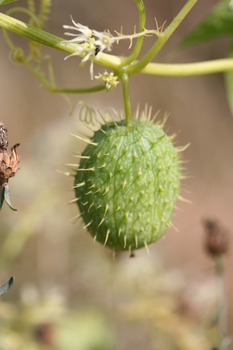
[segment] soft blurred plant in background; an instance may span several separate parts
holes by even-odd
[[[80,233],[77,238],[77,226],[71,224],[68,220],[77,213],[75,209],[65,205],[73,196],[69,179],[60,174],[64,169],[64,164],[70,161],[74,146],[78,153],[83,147],[67,136],[73,129],[82,130],[82,124],[75,119],[74,113],[72,121],[53,122],[49,125],[36,131],[27,141],[28,159],[23,159],[20,171],[12,184],[12,194],[17,193],[16,202],[20,212],[9,215],[6,208],[2,208],[1,219],[0,277],[4,279],[10,274],[16,275],[17,279],[15,287],[0,303],[0,350],[29,349],[56,349],[99,350],[132,348],[137,349],[203,349],[210,350],[214,344],[222,343],[218,327],[219,309],[218,311],[219,296],[214,277],[208,273],[198,274],[195,280],[189,278],[188,268],[178,269],[167,268],[158,252],[153,250],[149,258],[144,251],[137,253],[135,258],[130,259],[122,255],[117,255],[115,261],[110,254],[97,245],[93,245],[86,233]],[[42,81],[42,86],[53,92],[60,92],[54,81],[50,56],[42,55],[38,44],[30,41],[30,52],[26,58],[18,47],[11,46],[11,60],[24,64]],[[39,17],[31,16],[30,23],[40,28],[47,15],[48,1],[44,1]],[[48,78],[44,74],[43,65],[47,63]],[[30,10],[34,12],[33,1],[29,1]],[[35,285],[27,287],[27,283],[32,281]],[[224,6],[230,4],[223,0]]]
[[[37,152],[43,154],[43,164],[34,163],[30,160],[23,164],[24,181],[22,182],[22,170],[14,181],[22,184],[17,197],[25,213],[14,219],[14,223],[10,222],[7,214],[2,219],[2,227],[6,233],[1,238],[1,276],[13,271],[16,276],[21,276],[23,270],[22,282],[17,281],[7,300],[1,300],[0,309],[0,349],[14,350],[23,349],[68,349],[93,350],[124,348],[125,343],[132,344],[137,350],[145,346],[149,349],[174,349],[187,350],[199,348],[209,350],[213,342],[219,342],[218,335],[216,312],[218,304],[218,294],[214,277],[210,275],[197,276],[196,280],[189,277],[188,269],[167,269],[158,253],[149,256],[144,252],[137,253],[134,259],[123,255],[117,255],[115,260],[98,245],[93,245],[85,232],[79,234],[78,241],[75,225],[69,222],[70,206],[65,205],[64,196],[69,201],[72,195],[68,179],[58,172],[57,184],[53,184],[54,171],[49,165],[52,160],[55,169],[58,165],[63,168],[74,142],[69,136],[63,138],[64,130],[69,134],[67,125],[63,123],[56,123],[56,135],[49,131],[43,139],[43,146],[37,143],[37,135],[28,143],[34,146],[33,151],[34,157]],[[42,175],[44,186],[42,193],[35,188]],[[64,153],[52,147],[58,137]],[[25,198],[24,192],[30,190],[32,198]],[[34,274],[35,286],[29,284]],[[32,167],[35,175],[31,177]],[[18,298],[18,290],[21,290]]]

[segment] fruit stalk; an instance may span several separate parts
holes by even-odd
[[[131,122],[132,117],[131,116],[130,96],[129,93],[129,76],[125,73],[123,73],[121,80],[122,80],[123,96],[124,103],[125,115],[125,121],[127,127]]]

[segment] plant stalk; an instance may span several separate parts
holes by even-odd
[[[143,36],[139,36],[141,37],[138,37],[134,46],[134,48],[132,52],[129,57],[125,59],[124,64],[124,65],[128,65],[132,62],[135,61],[139,54],[142,46],[144,37]],[[135,0],[136,3],[138,8],[139,14],[139,33],[143,31],[145,28],[146,20],[145,9],[144,4],[142,0]]]
[[[153,63],[149,63],[141,72],[141,73],[153,75],[170,76],[175,76],[179,77],[212,74],[220,73],[233,70],[233,59],[227,58],[219,59],[208,61],[190,63],[180,64],[171,64]]]
[[[219,332],[221,339],[221,341],[219,349],[221,350],[225,350],[227,349],[229,344],[228,331],[228,326],[227,317],[228,319],[227,310],[227,298],[226,294],[225,277],[225,268],[223,258],[222,256],[218,256],[220,257],[216,257],[215,264],[215,268],[218,286],[219,303],[218,312],[218,326]]]
[[[192,63],[180,64],[171,64],[149,63],[141,70],[141,73],[153,75],[172,76],[190,76],[199,75],[220,73],[233,70],[233,59],[226,58],[216,60]],[[7,15],[0,13],[0,26],[19,35],[42,44],[70,54],[74,53],[77,49],[77,45],[69,43],[64,43],[63,39],[54,35],[25,23]],[[98,58],[93,61],[96,63],[111,68],[118,73],[124,65],[124,63],[127,58],[101,53]],[[135,66],[138,62],[140,61],[135,61]]]
[[[128,126],[131,122],[132,117],[131,114],[130,98],[129,89],[129,77],[127,73],[123,73],[121,78],[122,82],[123,94],[124,105],[125,113],[125,118],[126,126]]]
[[[60,93],[75,94],[79,94],[92,93],[105,90],[106,88],[107,87],[103,84],[82,88],[58,87],[55,84],[52,78],[52,82],[47,79],[46,78],[41,72],[36,69],[25,60],[23,60],[24,65],[26,66],[28,70],[38,78],[42,84],[42,87],[44,87],[49,91],[53,93]],[[52,76],[52,72],[50,72],[50,76]]]
[[[178,14],[169,25],[164,32],[161,33],[156,42],[151,48],[142,58],[140,61],[133,63],[127,68],[127,73],[131,75],[131,74],[135,74],[139,72],[144,68],[147,66],[163,47],[174,32],[187,15],[196,3],[199,0],[188,0],[187,2]]]

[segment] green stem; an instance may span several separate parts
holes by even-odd
[[[223,58],[225,59],[220,59],[208,61],[190,63],[180,64],[171,64],[149,63],[141,72],[141,73],[153,75],[170,76],[190,76],[210,74],[220,73],[233,70],[233,59],[227,58]]]
[[[55,93],[63,93],[76,94],[80,94],[91,93],[101,91],[106,89],[106,86],[104,85],[98,85],[96,86],[84,88],[61,88],[53,87],[49,88],[49,91]]]
[[[30,19],[34,21],[35,25],[39,26],[38,25],[40,24],[38,19],[36,15],[29,10],[25,8],[21,7],[17,7],[13,8],[7,11],[7,15],[11,16],[13,14],[18,13],[22,13],[28,15]]]
[[[18,1],[19,0],[1,0],[0,2],[0,6],[3,5],[10,4],[10,3]]]
[[[19,35],[47,46],[70,53],[73,53],[77,47],[76,45],[72,44],[65,44],[63,39],[60,38],[43,30],[33,26],[25,23],[10,16],[0,13],[0,26],[5,29],[9,30]]]
[[[0,209],[1,211],[4,201],[4,199],[5,187],[1,186],[3,185],[1,183],[0,190]]]
[[[233,70],[233,59],[225,58],[227,59],[221,59],[209,61],[183,64],[171,64],[149,63],[140,72],[143,73],[152,75],[175,76],[189,76],[198,75],[219,73]],[[63,39],[32,26],[28,25],[23,22],[4,14],[0,13],[0,26],[17,34],[45,45],[68,53],[74,53],[77,49],[77,45],[68,43],[64,43]],[[111,68],[115,71],[119,72],[127,59],[127,58],[102,53],[94,62],[101,65]],[[140,61],[135,61],[136,65]]]
[[[30,40],[32,40],[46,46],[71,54],[76,52],[79,45],[70,43],[59,37],[49,33],[41,29],[25,23],[10,16],[0,13],[0,27],[11,31]],[[122,58],[115,56],[104,54],[102,53],[99,58],[94,60],[94,62],[111,68],[118,71],[121,66],[122,68],[125,58]],[[79,56],[82,57],[82,55]]]
[[[52,62],[52,60],[51,56],[46,57],[45,55],[45,57],[48,61],[48,75],[50,83],[54,85],[52,86],[56,86],[54,74]]]
[[[52,83],[48,81],[45,77],[41,72],[37,70],[25,60],[23,62],[27,69],[39,79],[44,87],[49,91],[53,93],[62,93],[77,94],[92,93],[104,90],[106,86],[102,84],[91,87],[81,88],[59,88]]]
[[[123,94],[124,105],[125,113],[125,118],[126,126],[128,126],[131,122],[132,117],[131,116],[130,96],[129,91],[129,77],[127,73],[123,73],[121,78],[122,82]]]
[[[143,42],[144,36],[140,36],[142,37],[138,37],[133,50],[129,57],[124,61],[124,65],[127,65],[134,61],[138,56],[140,52]],[[139,33],[142,32],[145,28],[146,19],[145,10],[144,4],[142,0],[135,0],[138,8],[139,14]]]
[[[165,31],[159,36],[156,42],[151,48],[143,57],[140,61],[136,62],[127,68],[127,73],[131,75],[131,74],[135,74],[139,72],[144,68],[147,66],[163,47],[170,37],[190,11],[194,5],[195,5],[198,0],[188,0],[187,2],[178,14],[169,25]]]
[[[215,267],[218,285],[219,302],[218,319],[218,325],[219,331],[221,338],[220,350],[226,349],[224,345],[228,337],[227,314],[227,300],[226,296],[225,279],[225,271],[223,257],[221,256],[217,256],[215,262]]]

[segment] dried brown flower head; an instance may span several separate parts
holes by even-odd
[[[19,145],[20,144],[17,144],[12,147],[10,151],[4,149],[4,150],[0,148],[0,183],[2,184],[6,182],[8,182],[9,178],[15,176],[16,173],[19,169],[19,158],[16,149]]]
[[[205,221],[204,219],[205,239],[205,248],[208,254],[212,256],[219,256],[224,254],[227,252],[229,244],[229,238],[227,230],[224,228],[215,220],[206,219]]]
[[[7,130],[2,122],[0,122],[0,208],[1,210],[4,200],[5,200],[12,210],[16,210],[12,206],[10,200],[10,195],[9,191],[8,180],[16,174],[19,169],[19,157],[16,149],[20,144],[15,144],[8,152],[8,139]]]

